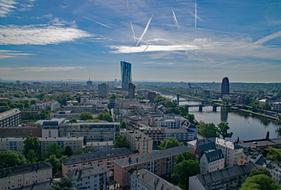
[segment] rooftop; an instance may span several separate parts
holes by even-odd
[[[250,173],[255,167],[256,166],[252,163],[248,163],[248,164],[240,166],[235,165],[237,166],[230,167],[212,172],[204,174],[201,174],[197,175],[198,178],[203,185],[203,186],[207,187],[210,184],[212,184],[222,180],[230,179],[238,176],[242,176]]]
[[[207,151],[204,153],[209,163],[212,162],[216,161],[217,160],[223,159],[224,157],[224,156],[221,149],[214,149],[216,150],[211,150]]]
[[[0,169],[0,178],[4,178],[6,177],[13,176],[21,174],[28,173],[34,171],[36,171],[44,169],[52,169],[52,167],[49,163],[45,162],[38,162],[40,163],[24,165],[20,166],[6,168]]]
[[[13,109],[11,110],[10,110],[0,113],[0,120],[5,119],[14,115],[21,112],[20,111],[19,109]]]
[[[92,161],[99,160],[107,158],[112,157],[124,156],[129,155],[133,153],[130,149],[126,148],[115,148],[113,149],[107,149],[98,151],[91,153],[82,154],[78,155],[74,155],[67,159],[63,160],[63,164],[65,165],[69,165],[76,164],[82,162]]]
[[[106,169],[95,165],[96,166],[93,166],[89,168],[80,168],[82,169],[72,171],[70,174],[71,179],[75,179],[80,180],[80,179],[92,176],[98,175],[104,173],[108,172],[110,171]]]
[[[188,151],[192,151],[190,150],[192,149],[186,146],[180,146],[172,148],[163,150],[161,150],[153,151],[152,153],[148,154],[140,155],[133,158],[126,158],[113,161],[118,165],[122,167],[126,167],[139,164],[148,162],[149,161],[156,160],[164,158],[171,156],[175,156]]]
[[[147,170],[143,169],[139,170],[136,170],[133,174],[133,175],[137,175],[138,179],[138,180],[142,181],[145,185],[147,187],[151,189],[161,189],[161,187],[166,187],[163,189],[176,190],[180,190],[182,189],[170,183],[164,179],[154,174]]]

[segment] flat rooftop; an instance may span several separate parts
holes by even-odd
[[[10,110],[0,113],[0,120],[2,120],[10,117],[21,112],[20,111],[19,109],[13,109],[11,110]]]
[[[63,164],[66,165],[70,165],[79,163],[83,162],[99,160],[112,157],[124,156],[132,154],[134,152],[127,148],[115,148],[113,149],[107,149],[98,151],[91,153],[82,154],[78,155],[74,155],[69,158],[62,161]]]
[[[191,151],[192,149],[186,146],[177,146],[179,147],[169,148],[171,149],[153,151],[152,153],[148,154],[140,155],[133,158],[127,158],[116,160],[113,162],[122,167],[126,167],[140,164],[145,163],[149,161],[156,160],[164,158],[171,156],[175,156],[181,154],[185,152]],[[131,160],[130,162],[128,161]]]

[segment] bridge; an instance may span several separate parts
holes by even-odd
[[[187,111],[188,111],[190,107],[197,107],[200,109],[197,111],[202,112],[204,107],[208,107],[212,106],[212,111],[215,112],[217,111],[217,107],[221,107],[223,105],[215,101],[211,101],[201,100],[200,99],[201,103],[195,104],[184,105],[180,105],[180,102],[184,102],[188,100],[182,99],[181,100],[179,94],[177,94],[176,97],[176,101],[177,105],[181,107],[185,107]]]

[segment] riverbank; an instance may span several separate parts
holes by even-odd
[[[271,116],[266,114],[259,113],[251,111],[252,110],[243,109],[236,107],[232,106],[231,109],[237,111],[239,111],[251,114],[252,115],[262,117],[276,121],[278,120],[278,117]]]

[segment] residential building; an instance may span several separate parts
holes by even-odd
[[[135,97],[135,90],[136,86],[132,83],[129,83],[128,88],[128,98],[130,99],[134,99]]]
[[[129,156],[134,156],[134,154],[130,149],[126,148],[116,148],[114,149],[107,149],[96,151],[95,152],[76,155],[74,155],[65,160],[62,161],[62,172],[63,176],[67,176],[70,172],[77,170],[79,170],[85,168],[89,168],[96,165],[96,166],[104,168],[108,170],[110,170],[110,176],[112,176],[113,172],[113,161],[116,160],[123,158],[127,158]]]
[[[145,169],[139,169],[141,170],[136,170],[132,173],[130,175],[130,190],[180,190],[182,189],[174,185],[162,178],[156,175]]]
[[[204,153],[205,152],[207,151],[216,149],[215,140],[211,139],[195,139],[197,140],[190,141],[188,142],[188,146],[192,148],[193,149],[193,153],[200,159]]]
[[[217,149],[221,149],[224,155],[225,159],[225,165],[229,167],[236,165],[243,165],[247,163],[248,161],[247,156],[246,156],[242,147],[236,143],[219,138],[216,138],[215,140],[215,144]]]
[[[19,109],[14,109],[10,110],[0,113],[0,128],[3,127],[15,127],[19,125],[21,121],[21,113]]]
[[[273,180],[274,180],[280,184],[281,184],[281,164],[277,162],[272,161],[268,161],[265,165],[266,168],[264,169],[268,170]]]
[[[189,189],[192,190],[228,190],[230,189],[235,190],[239,190],[239,189],[241,185],[249,175],[251,171],[255,168],[255,165],[251,163],[247,163],[249,164],[242,165],[240,166],[236,165],[232,167],[228,167],[224,169],[204,174],[200,174],[195,176],[191,176],[189,179]]]
[[[129,144],[131,150],[136,151],[138,151],[139,154],[142,154],[151,153],[153,148],[153,142],[152,138],[151,138],[140,131],[138,130],[130,130],[123,133],[125,134]]]
[[[48,190],[51,188],[52,172],[52,167],[49,163],[43,162],[39,162],[39,163],[23,165],[21,166],[17,166],[8,168],[4,168],[0,169],[0,190],[16,190],[20,189],[25,190]]]
[[[80,113],[74,113],[71,111],[59,111],[55,113],[54,113],[53,117],[56,118],[62,118],[70,120],[74,119],[75,120],[81,119],[80,118]]]
[[[273,110],[279,112],[281,112],[281,102],[273,102],[272,105]]]
[[[101,83],[103,84],[99,84],[98,87],[98,91],[99,97],[104,98],[106,98],[108,95],[108,90],[109,92],[108,85],[105,83]]]
[[[225,161],[224,156],[221,150],[219,149],[214,149],[216,150],[211,150],[204,152],[204,153],[200,160],[200,173],[203,174],[223,169],[225,166]]]
[[[95,113],[96,111],[96,107],[93,105],[66,105],[68,106],[64,106],[63,109],[65,111],[71,111],[71,113],[79,113],[86,112]]]
[[[84,168],[71,172],[69,176],[75,187],[79,190],[109,190],[109,170],[97,166],[93,166],[89,168]]]
[[[126,61],[122,61],[120,62],[121,68],[121,73],[122,89],[124,90],[128,90],[129,86],[129,82],[130,83],[132,82],[132,78],[131,63],[125,62]]]
[[[162,140],[164,140],[166,138],[166,134],[165,133],[164,128],[154,127],[143,127],[139,129],[141,130],[140,131],[142,132],[151,138],[152,138],[153,142],[153,147],[155,148],[159,146]]]
[[[50,145],[54,143],[58,144],[63,150],[68,146],[72,149],[73,153],[74,152],[81,150],[83,147],[83,137],[50,137],[52,138],[46,137],[39,137],[41,152],[41,156],[44,156]],[[25,138],[18,138],[11,137],[7,138],[0,138],[0,151],[4,151],[11,150],[22,152],[24,151],[24,142]]]
[[[59,132],[60,136],[69,137],[84,137],[86,142],[95,141],[110,141],[114,139],[116,133],[119,132],[119,128],[120,124],[119,122],[85,122],[79,121],[76,123],[66,122],[62,125],[59,128]]]
[[[135,156],[134,158],[130,157],[122,159],[116,160],[112,163],[114,163],[114,180],[123,188],[125,188],[129,186],[129,179],[128,172],[133,170],[146,169],[151,172],[159,176],[164,177],[170,177],[175,163],[176,157],[181,154],[190,151],[191,149],[185,146],[179,146],[177,147],[176,147],[164,150],[156,151],[151,152],[153,153]]]
[[[66,120],[62,119],[56,119],[54,118],[50,120],[40,120],[36,122],[39,124],[41,124],[42,128],[42,137],[59,137],[59,126],[63,124],[62,123]]]
[[[41,137],[42,135],[42,129],[39,127],[2,127],[4,128],[0,128],[0,138],[15,137],[22,137],[22,138],[30,136],[35,137]]]

